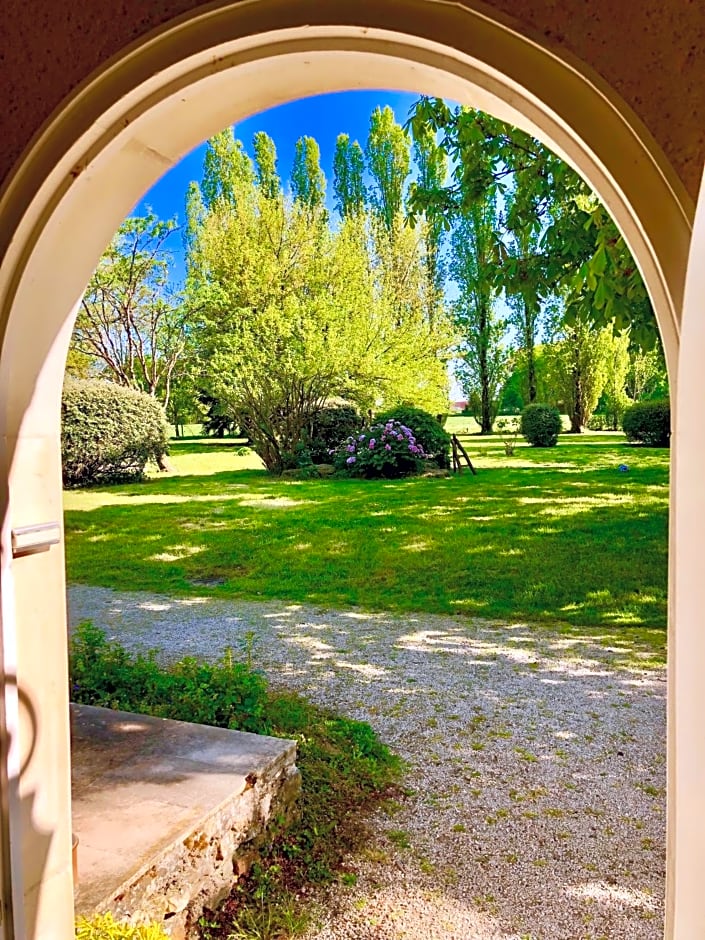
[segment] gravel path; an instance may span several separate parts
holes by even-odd
[[[130,648],[157,648],[176,658],[186,654],[216,658],[223,647],[250,644],[273,683],[297,690],[352,717],[371,722],[382,738],[409,762],[409,798],[380,812],[373,822],[378,838],[354,864],[357,883],[334,890],[309,940],[619,940],[655,940],[662,935],[665,853],[665,673],[626,665],[624,650],[547,631],[448,617],[329,611],[286,604],[170,598],[75,586],[68,593],[71,623],[90,618]]]

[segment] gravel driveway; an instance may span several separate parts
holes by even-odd
[[[294,688],[344,714],[370,722],[385,741],[409,763],[409,797],[374,818],[375,840],[354,864],[358,882],[333,891],[309,940],[441,940],[657,940],[662,934],[665,857],[665,671],[638,667],[624,649],[539,628],[427,615],[395,615],[323,610],[286,604],[172,598],[75,586],[68,592],[71,623],[90,618],[124,644],[134,648],[158,648],[167,655],[217,657],[223,647],[249,645],[274,684]]]

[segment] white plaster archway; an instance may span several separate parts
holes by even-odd
[[[4,803],[0,861],[5,899],[13,901],[16,937],[64,938],[71,935],[71,894],[63,547],[12,560],[11,528],[61,519],[60,458],[58,432],[60,389],[75,308],[100,253],[129,209],[158,177],[197,143],[229,123],[285,100],[337,89],[388,87],[452,97],[505,118],[540,137],[583,174],[607,205],[627,239],[647,283],[658,316],[674,391],[676,387],[680,323],[693,206],[645,129],[610,90],[583,67],[553,54],[486,13],[432,0],[345,0],[333,6],[309,0],[258,0],[209,8],[177,20],[127,51],[79,89],[41,133],[0,196],[3,230],[0,240],[0,488],[4,508],[1,537],[0,602],[4,672],[17,677],[17,685],[7,685],[2,705],[13,742],[0,775]],[[687,826],[681,819],[673,760],[670,785],[668,936],[682,940],[694,937],[698,890],[681,872],[674,853]],[[20,776],[19,768],[30,734],[16,695],[19,685],[40,716],[33,760]],[[685,721],[679,747],[701,747],[699,762],[682,766],[689,779],[705,767],[705,752]],[[688,842],[689,866],[705,861],[705,838]],[[51,835],[46,860],[37,850],[44,832]],[[671,715],[675,715],[677,688],[671,682]],[[701,703],[697,696],[685,704],[688,710]],[[685,913],[674,921],[674,906]]]
[[[705,487],[703,483],[703,459],[705,448],[702,432],[704,398],[702,380],[705,357],[705,317],[702,312],[705,295],[705,179],[704,175],[696,215],[687,274],[678,369],[679,388],[674,428],[675,450],[672,456],[671,477],[668,678],[669,767],[667,873],[671,890],[667,938],[705,937],[705,906],[702,899],[702,875],[705,855],[705,694],[703,676],[705,657],[703,551],[705,547]]]

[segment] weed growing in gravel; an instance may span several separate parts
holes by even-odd
[[[410,835],[404,830],[388,830],[386,833],[387,838],[398,848],[403,849],[409,849],[411,846]]]

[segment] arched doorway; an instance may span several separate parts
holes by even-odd
[[[4,892],[12,891],[16,936],[65,938],[71,931],[70,831],[63,550],[60,545],[13,559],[12,529],[61,520],[61,481],[58,431],[61,382],[75,308],[99,255],[124,216],[146,189],[191,147],[228,123],[283,101],[323,91],[386,87],[442,95],[489,111],[540,137],[583,175],[607,205],[624,234],[641,269],[657,313],[677,402],[679,324],[690,234],[691,204],[648,133],[600,80],[484,14],[426,0],[392,0],[334,8],[306,0],[294,4],[263,0],[193,13],[164,27],[111,63],[76,92],[37,139],[3,193],[0,206],[5,223],[6,252],[0,273],[2,348],[0,355],[0,480],[6,507],[3,523],[0,592],[4,670],[18,681],[5,691],[5,720],[13,740],[5,767]],[[705,848],[674,810],[678,781],[670,777],[669,936],[694,936],[698,905],[697,886],[679,877],[679,868],[698,871],[697,847]],[[18,686],[38,717],[31,761],[21,775],[19,770],[33,733],[16,692]],[[676,688],[671,682],[671,718],[675,713]],[[679,907],[678,934],[674,933],[673,906]],[[686,772],[697,773],[702,765],[695,759]],[[681,861],[681,838],[690,840]]]

